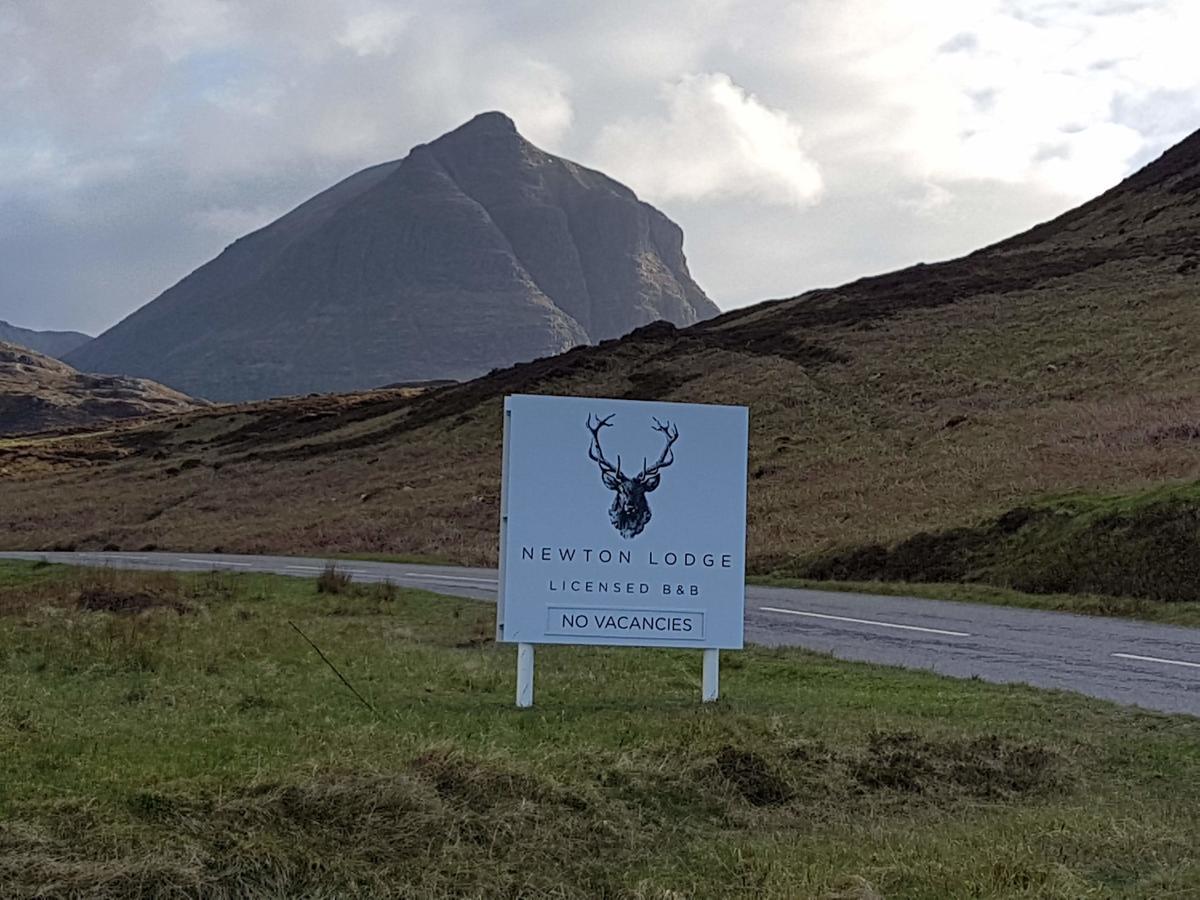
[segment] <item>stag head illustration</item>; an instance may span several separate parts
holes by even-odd
[[[674,463],[672,447],[679,436],[678,429],[669,422],[663,423],[652,417],[654,430],[664,435],[666,444],[654,465],[648,465],[644,457],[642,472],[631,477],[621,472],[621,460],[619,454],[615,467],[604,458],[599,435],[602,428],[610,426],[615,413],[603,418],[589,414],[586,427],[593,434],[588,457],[598,464],[603,484],[615,494],[609,513],[613,526],[627,539],[635,537],[643,531],[652,516],[646,497],[660,485],[660,471]]]

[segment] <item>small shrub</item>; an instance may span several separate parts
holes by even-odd
[[[317,593],[339,595],[344,593],[351,587],[352,579],[350,575],[339,570],[334,563],[329,563],[317,578]]]
[[[399,597],[399,591],[396,585],[389,580],[373,583],[366,591],[366,594],[373,599],[383,602],[393,602]]]

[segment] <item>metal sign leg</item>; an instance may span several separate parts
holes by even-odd
[[[707,703],[716,701],[719,696],[719,649],[704,649],[702,667],[702,702]]]
[[[518,643],[517,654],[517,671],[516,704],[517,708],[529,708],[533,706],[534,686],[534,645],[527,643]]]

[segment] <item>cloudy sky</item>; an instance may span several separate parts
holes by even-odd
[[[954,256],[1043,220],[1106,188],[1200,126],[1200,66],[1194,65],[1200,3],[1187,0],[525,0],[0,0],[0,318],[32,327],[102,331],[224,248],[359,167],[398,157],[488,108],[505,110],[534,143],[615,176],[683,225],[692,273],[720,306],[730,308],[913,263]]]

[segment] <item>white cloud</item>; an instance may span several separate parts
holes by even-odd
[[[535,143],[554,150],[572,125],[574,114],[569,96],[568,81],[564,74],[554,67],[540,62],[515,59],[484,86],[480,98],[482,107],[504,111],[514,120],[522,134]]]
[[[223,237],[233,234],[239,236],[248,234],[263,227],[287,211],[276,206],[259,205],[254,207],[226,206],[209,206],[195,212],[192,217],[198,227]]]
[[[722,73],[685,76],[665,90],[666,109],[662,115],[627,119],[602,128],[595,153],[602,167],[652,199],[698,201],[712,198],[750,196],[769,204],[809,205],[818,199],[823,185],[819,168],[802,147],[802,129],[783,111],[769,108]]]
[[[864,100],[850,126],[869,155],[903,167],[913,177],[948,187],[968,181],[996,181],[1082,201],[1118,181],[1148,144],[1177,139],[1183,135],[1146,133],[1116,119],[1118,105],[1142,100],[1164,90],[1200,90],[1200,74],[1187,36],[1200,32],[1200,5],[1184,0],[1139,3],[1005,2],[998,0],[929,0],[917,16],[909,7],[866,0],[846,0],[809,21],[817,44],[830,48],[845,36],[833,62],[845,77],[858,81]]]
[[[177,62],[202,48],[222,45],[237,38],[232,19],[230,5],[219,0],[152,0],[146,7],[146,11],[132,37],[135,42],[155,47],[172,62]]]
[[[338,43],[360,56],[383,55],[391,53],[395,48],[398,40],[408,26],[412,16],[408,10],[381,6],[351,16],[347,21],[344,29],[338,39]]]

